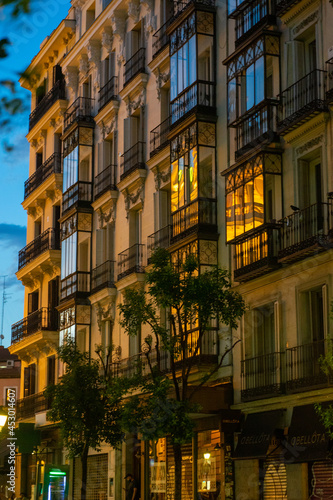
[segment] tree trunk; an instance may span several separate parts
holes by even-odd
[[[182,494],[182,462],[182,458],[181,445],[174,442],[173,447],[174,460],[175,468],[175,483],[174,496],[174,500],[181,500]]]
[[[89,447],[86,446],[81,457],[82,472],[81,481],[81,500],[86,500],[87,477],[87,463]]]

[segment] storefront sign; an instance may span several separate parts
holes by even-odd
[[[165,493],[166,491],[166,464],[164,463],[156,463],[152,465],[151,465],[150,469],[151,475],[151,488],[150,486],[151,493]]]

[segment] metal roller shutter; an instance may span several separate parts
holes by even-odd
[[[263,500],[287,500],[287,480],[285,464],[273,457],[271,458],[267,458],[264,463],[264,470],[265,472],[263,490]]]
[[[310,464],[311,485],[310,486],[310,500],[326,500],[333,499],[333,461],[317,461]]]
[[[108,472],[108,454],[99,454],[97,455],[92,455],[88,456],[88,460],[87,469],[88,469],[87,490],[86,498],[89,500],[107,500]],[[81,496],[81,460],[77,457],[74,461],[74,470],[73,493],[73,500],[80,500]]]
[[[182,500],[193,500],[192,497],[192,444],[190,443],[182,446]],[[167,448],[167,500],[174,500],[174,462],[172,445],[168,441]]]

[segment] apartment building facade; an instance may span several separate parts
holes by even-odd
[[[331,255],[331,132],[330,113],[332,69],[330,63],[332,5],[327,1],[256,0],[225,4],[211,0],[190,1],[144,0],[129,1],[73,0],[68,15],[43,43],[20,84],[32,91],[32,111],[29,119],[30,167],[23,203],[28,215],[27,244],[20,252],[17,276],[25,287],[24,318],[12,327],[12,351],[22,360],[21,398],[18,403],[18,421],[36,425],[41,435],[32,452],[19,454],[18,490],[31,492],[43,477],[44,465],[67,462],[57,427],[46,420],[48,404],[41,391],[60,377],[63,369],[56,359],[56,348],[69,334],[81,349],[93,353],[95,344],[117,345],[114,360],[120,373],[128,373],[143,349],[145,330],[138,338],[128,338],[119,325],[117,308],[127,287],[142,283],[152,250],[159,246],[168,248],[177,267],[189,252],[196,254],[202,270],[217,263],[231,270],[235,285],[250,306],[238,331],[231,334],[243,339],[199,398],[203,413],[197,418],[195,439],[183,448],[183,498],[245,499],[278,498],[306,498],[332,472],[327,457],[328,439],[313,411],[313,402],[329,401],[331,392],[316,360],[330,347]],[[140,442],[140,436],[131,435],[117,452],[104,446],[100,453],[90,452],[88,495],[90,499],[123,498],[124,474],[132,471],[140,481],[141,498],[172,499],[173,457],[167,438],[154,443]],[[197,359],[199,371],[216,364],[230,344],[231,332],[223,326],[209,333]],[[300,425],[301,415],[323,442],[294,453],[287,446],[311,431]],[[79,498],[80,463],[75,459],[70,472],[70,498]]]

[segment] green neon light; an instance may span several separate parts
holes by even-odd
[[[60,471],[50,471],[50,477],[57,476],[66,476],[66,472]]]

